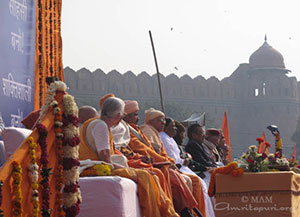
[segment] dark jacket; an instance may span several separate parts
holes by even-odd
[[[191,159],[189,164],[188,167],[195,172],[198,171],[202,171],[202,172],[206,171],[206,167],[202,165],[196,161]],[[185,149],[185,146],[178,145],[178,146],[180,150],[180,154],[181,158],[185,159],[186,158],[188,157]]]
[[[189,140],[188,143],[185,148],[186,152],[187,152],[191,155],[193,160],[201,164],[202,166],[207,167],[215,167],[216,165],[213,160],[206,151],[202,144],[200,144],[194,140]]]

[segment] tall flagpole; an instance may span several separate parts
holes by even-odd
[[[158,82],[160,97],[161,106],[162,112],[164,112],[164,108],[163,101],[162,92],[160,78],[160,74],[159,72],[157,60],[155,51],[154,44],[151,32],[149,29],[149,34],[152,47],[152,49],[154,57],[155,64],[157,73]]]

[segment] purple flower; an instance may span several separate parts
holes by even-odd
[[[65,193],[73,193],[77,192],[77,190],[79,187],[79,185],[75,183],[73,183],[69,185],[65,185],[64,190]]]
[[[63,164],[64,170],[69,170],[73,168],[75,166],[79,166],[80,164],[81,163],[77,160],[72,158],[63,158]]]
[[[267,158],[267,154],[265,153],[263,153],[262,156],[263,159]]]
[[[79,205],[77,202],[76,204],[70,207],[66,208],[64,208],[64,210],[66,214],[66,216],[70,217],[74,217],[78,214],[80,210]]]
[[[73,147],[77,146],[80,142],[80,140],[78,136],[74,136],[72,139],[68,139],[64,140],[64,142],[63,146],[69,145],[69,146]]]
[[[42,155],[41,158],[41,163],[42,165],[46,165],[50,162],[49,161],[47,157],[47,155]]]
[[[77,116],[73,115],[66,115],[68,116],[64,116],[63,121],[64,126],[66,126],[70,124],[71,123],[77,127],[78,127],[79,123],[79,118]]]
[[[79,124],[79,118],[77,116],[73,115],[72,116],[72,120],[73,126],[74,124],[77,128]]]
[[[37,126],[37,129],[40,135],[40,136],[45,137],[43,136],[47,136],[48,133],[46,127],[42,124],[39,123]]]
[[[46,145],[46,137],[44,136],[40,136],[38,140],[38,143],[41,145],[39,146],[43,146],[42,147]]]

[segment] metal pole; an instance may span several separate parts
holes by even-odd
[[[162,92],[160,78],[160,74],[159,72],[157,60],[155,51],[154,44],[151,32],[149,29],[149,34],[151,42],[153,54],[154,55],[154,59],[157,73],[158,82],[160,97],[161,106],[162,112],[164,112],[164,108],[163,101]]]

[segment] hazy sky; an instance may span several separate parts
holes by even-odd
[[[62,12],[63,62],[65,66],[69,66],[75,70],[85,67],[92,71],[100,67],[106,73],[114,69],[122,73],[130,70],[137,74],[143,71],[153,74],[156,72],[148,30],[152,30],[160,72],[165,75],[173,73],[180,77],[186,73],[193,78],[200,75],[206,78],[214,76],[220,79],[231,75],[240,63],[248,63],[250,55],[263,44],[265,34],[267,34],[268,43],[283,55],[286,67],[291,70],[290,76],[296,76],[300,81],[300,0],[294,0],[63,0]]]

